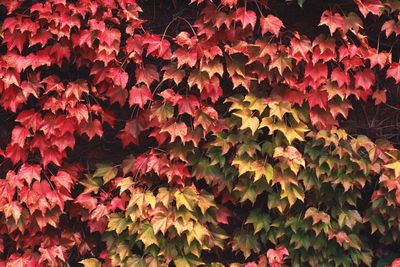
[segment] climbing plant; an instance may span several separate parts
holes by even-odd
[[[246,266],[384,266],[399,261],[400,209],[399,93],[400,75],[399,51],[400,19],[400,0],[317,1],[239,0],[176,0],[168,1],[124,0],[82,0],[16,1],[0,0],[0,118],[1,124],[0,157],[0,266]]]

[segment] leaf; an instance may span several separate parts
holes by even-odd
[[[145,248],[148,248],[150,245],[155,244],[153,245],[158,245],[158,242],[154,232],[153,229],[150,224],[146,223],[142,223],[140,227],[139,234],[140,241],[145,245]]]
[[[232,242],[232,250],[235,251],[241,251],[246,259],[250,256],[252,252],[257,253],[260,251],[260,246],[256,238],[252,233],[246,232],[242,230],[242,231],[234,233],[233,239]]]
[[[384,165],[386,168],[394,170],[395,175],[396,179],[398,177],[400,177],[400,160],[397,160],[397,161]]]
[[[152,94],[150,90],[147,86],[143,85],[141,85],[138,87],[136,86],[132,88],[129,92],[129,102],[130,106],[137,104],[142,110],[147,101],[152,101],[153,99]]]
[[[366,69],[365,70],[357,72],[354,76],[355,80],[355,88],[360,87],[366,90],[371,88],[375,83],[375,76],[372,70]]]
[[[400,84],[400,63],[394,63],[392,64],[391,64],[387,71],[386,77],[389,78],[394,78],[397,84]]]
[[[262,163],[258,161],[254,161],[251,165],[251,170],[255,172],[254,177],[254,182],[255,182],[262,178],[260,177],[265,177],[265,178],[268,184],[271,180],[272,182],[273,174],[273,168],[270,164],[264,163]]]
[[[197,205],[198,201],[198,193],[194,187],[190,187],[186,186],[183,190],[179,190],[175,192],[175,196],[176,204],[178,209],[182,206],[186,207],[189,211],[194,211],[194,209]]]
[[[246,8],[240,7],[242,8],[238,8],[232,15],[232,17],[233,21],[238,22],[240,22],[242,25],[243,29],[250,25],[253,31],[255,26],[257,17],[254,11],[250,10],[246,10]]]
[[[142,67],[137,67],[135,72],[136,76],[136,84],[143,83],[149,88],[153,81],[159,81],[159,74],[156,66],[151,64],[149,64]]]
[[[263,214],[261,210],[260,209],[256,209],[251,211],[245,223],[246,224],[252,224],[254,228],[254,232],[255,234],[263,230],[266,232],[268,232],[270,228],[271,220],[268,214]]]
[[[321,20],[319,25],[324,25],[328,26],[330,31],[331,35],[338,29],[342,29],[344,26],[344,21],[342,16],[338,13],[334,13],[334,14],[330,11],[326,10],[322,15]]]
[[[40,181],[41,177],[41,170],[42,170],[40,166],[36,164],[32,165],[25,163],[24,163],[19,170],[18,175],[20,177],[25,180],[29,184],[27,185],[31,185],[33,179]]]
[[[89,88],[87,82],[84,80],[80,79],[75,82],[70,82],[67,87],[65,94],[67,98],[71,96],[72,95],[74,95],[77,100],[79,100],[81,96],[82,93],[84,93],[88,94],[89,92]]]
[[[117,170],[112,166],[105,164],[98,164],[95,172],[93,175],[95,177],[102,177],[104,185],[110,181],[115,178],[117,174]]]
[[[277,37],[279,36],[280,30],[280,29],[284,27],[284,26],[281,20],[278,18],[272,15],[268,15],[267,17],[263,17],[263,15],[260,19],[261,33],[263,35],[268,32],[272,33]]]
[[[386,103],[387,98],[386,95],[386,90],[378,90],[373,93],[372,98],[374,99],[375,105],[378,105],[382,103]]]
[[[176,139],[176,137],[180,137],[181,141],[185,140],[186,134],[187,136],[187,128],[186,124],[182,122],[178,123],[175,122],[166,127],[161,129],[160,133],[164,133],[162,132],[168,133],[171,137],[171,143],[175,141]]]
[[[121,234],[129,225],[130,224],[126,218],[122,217],[121,217],[117,214],[111,214],[108,219],[108,223],[107,230],[110,231],[114,231],[118,234]]]
[[[184,255],[186,256],[181,256],[174,259],[174,262],[175,266],[184,267],[194,267],[199,266],[204,264],[192,255]]]
[[[193,228],[187,235],[187,240],[188,244],[191,244],[194,239],[195,241],[195,239],[201,244],[202,244],[205,238],[210,236],[209,232],[206,227],[197,222],[195,222]]]
[[[172,80],[177,84],[178,84],[182,81],[185,76],[185,74],[184,70],[178,68],[177,65],[178,64],[172,63],[170,64],[165,66],[161,69],[164,71],[163,76],[163,80],[171,79]]]
[[[288,250],[284,247],[279,247],[281,248],[272,249],[268,249],[267,253],[267,257],[269,265],[272,266],[280,266],[284,264],[284,257],[289,255],[289,254]]]
[[[87,259],[82,260],[78,263],[80,263],[85,267],[101,267],[101,262],[98,260],[94,258],[89,258]]]

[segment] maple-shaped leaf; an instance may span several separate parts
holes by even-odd
[[[24,162],[27,160],[28,156],[28,154],[26,150],[18,145],[18,144],[9,145],[11,144],[7,145],[5,152],[5,156],[10,159],[13,164],[15,164],[19,162],[20,161]]]
[[[40,247],[39,250],[41,254],[41,256],[39,262],[40,263],[46,261],[50,264],[52,264],[58,262],[57,258],[63,262],[66,262],[65,247],[61,246],[53,246],[46,248]]]
[[[338,86],[341,87],[344,85],[350,85],[350,77],[347,71],[342,71],[339,67],[334,69],[333,70],[331,73],[331,79],[333,82],[337,82]]]
[[[232,250],[235,251],[241,251],[246,259],[251,255],[252,251],[254,251],[254,253],[258,253],[260,250],[260,246],[258,241],[255,235],[250,232],[247,232],[243,230],[242,231],[234,233],[233,239],[231,243],[232,245]]]
[[[181,69],[178,68],[176,63],[172,63],[163,67],[162,70],[164,71],[163,76],[163,80],[171,79],[177,84],[178,84],[182,81],[185,76],[185,71]]]
[[[147,102],[148,101],[152,101],[153,99],[152,94],[149,88],[145,85],[139,85],[141,86],[136,86],[131,89],[129,93],[129,102],[130,106],[132,106],[136,104],[142,109]]]
[[[209,75],[207,72],[198,70],[192,70],[188,78],[188,83],[190,87],[194,87],[192,86],[197,85],[198,89],[199,89],[201,93],[207,81],[208,82],[210,79]]]
[[[142,82],[149,88],[150,88],[151,83],[154,81],[159,81],[159,74],[156,66],[152,64],[148,64],[143,67],[138,66],[136,69],[136,83],[138,84]]]
[[[187,113],[188,114],[192,116],[194,116],[196,110],[199,108],[200,104],[197,98],[193,95],[185,95],[187,96],[183,96],[178,100],[177,105],[178,103],[178,113],[181,114]]]
[[[197,192],[196,188],[192,186],[192,187],[186,186],[183,190],[179,190],[175,192],[175,198],[177,207],[179,208],[183,206],[189,210],[194,212],[194,208],[197,206],[198,198],[199,193]]]
[[[129,78],[128,74],[123,70],[120,68],[109,68],[107,71],[109,76],[111,77],[113,81],[116,86],[120,86],[121,88],[125,88],[128,82]]]
[[[184,31],[183,31],[179,33],[175,38],[176,43],[181,46],[185,46],[190,49],[193,48],[194,48],[198,41],[196,37],[191,37],[189,33]]]
[[[386,94],[386,90],[378,90],[373,93],[372,98],[374,99],[375,105],[378,105],[382,103],[386,103],[387,98]]]
[[[238,0],[222,0],[221,2],[222,4],[231,8],[234,8],[232,7],[236,6]]]
[[[382,26],[381,30],[382,32],[384,31],[387,38],[389,38],[390,35],[394,33],[395,33],[396,38],[400,33],[400,23],[393,20],[387,20]]]
[[[292,59],[283,54],[281,54],[273,60],[273,61],[270,65],[270,70],[276,67],[280,75],[284,75],[283,74],[286,68],[287,69],[292,70]]]
[[[120,106],[122,106],[125,104],[126,100],[128,97],[128,90],[119,86],[113,87],[109,86],[111,87],[108,87],[106,92],[106,96],[109,97],[111,103],[119,103]]]
[[[193,49],[188,50],[184,48],[179,48],[175,51],[174,52],[172,58],[176,58],[177,60],[177,68],[179,69],[181,66],[186,65],[190,67],[194,67],[195,66],[197,62],[198,56],[197,50]]]
[[[350,243],[351,241],[349,237],[346,232],[342,231],[334,232],[333,230],[329,230],[328,235],[328,240],[335,238],[338,244],[343,245],[343,242]]]
[[[154,56],[159,57],[165,59],[169,59],[171,56],[170,46],[170,42],[169,41],[165,39],[161,39],[160,36],[156,35],[152,35],[148,36],[145,36],[143,40],[143,44],[148,44],[146,56],[150,55],[151,54]]]
[[[51,176],[50,179],[56,186],[58,188],[64,188],[69,192],[71,192],[72,185],[75,183],[75,180],[68,172],[61,170],[59,171],[58,171],[56,175]]]
[[[332,36],[337,29],[342,29],[344,25],[344,21],[342,16],[338,13],[334,13],[334,14],[330,11],[326,10],[322,15],[319,26],[320,25],[324,25],[328,26],[331,34]]]
[[[355,0],[356,5],[357,4],[362,15],[365,17],[370,13],[374,14],[379,16],[382,12],[384,8],[384,6],[380,0]]]
[[[394,63],[392,64],[391,64],[387,71],[386,76],[388,78],[394,78],[397,84],[400,84],[400,63]]]
[[[255,26],[257,17],[255,12],[251,10],[246,10],[246,8],[242,7],[240,8],[238,8],[232,15],[232,17],[233,21],[242,23],[241,24],[243,29],[250,25],[253,31]]]
[[[280,29],[284,27],[283,22],[278,18],[272,15],[268,15],[267,17],[261,17],[260,20],[261,31],[262,35],[263,35],[268,32],[272,33],[277,37],[279,36],[280,30]]]
[[[284,247],[279,247],[281,248],[272,249],[268,249],[267,253],[267,257],[269,265],[272,267],[279,267],[283,265],[284,263],[284,257],[289,255],[289,254],[288,250]]]
[[[379,52],[381,53],[375,52],[377,53],[372,53],[368,58],[370,61],[370,67],[372,68],[376,66],[377,64],[382,70],[388,62],[391,63],[391,54],[386,52]]]
[[[12,201],[4,205],[3,210],[6,218],[13,217],[13,218],[16,224],[17,223],[21,216],[22,212],[22,208],[21,204],[16,201]]]
[[[97,199],[91,196],[90,193],[88,194],[80,194],[74,201],[74,202],[79,204],[90,212],[94,210],[97,206],[98,201],[97,200]]]
[[[327,105],[328,98],[328,94],[324,91],[318,90],[313,90],[315,89],[311,90],[310,91],[307,96],[308,101],[311,108],[315,106],[318,106],[322,108],[322,109],[326,109]]]
[[[166,132],[167,133],[171,136],[171,143],[175,141],[177,136],[181,138],[181,140],[186,140],[184,139],[187,134],[187,127],[185,123],[183,122],[179,122],[181,123],[174,122],[168,126],[161,129],[160,133]]]
[[[311,41],[305,36],[297,36],[291,39],[291,49],[292,49],[291,53],[293,56],[294,57],[299,59],[300,60],[307,60],[308,58],[308,54],[311,50]]]
[[[94,258],[87,258],[89,259],[85,259],[78,262],[84,266],[82,267],[101,267],[102,264],[101,263],[98,259]]]
[[[173,214],[167,210],[168,209],[161,205],[157,205],[153,212],[152,210],[151,216],[152,216],[151,220],[151,224],[154,230],[155,235],[159,232],[163,234],[165,234],[169,228],[173,225]]]
[[[40,181],[41,177],[40,172],[41,174],[41,166],[37,164],[32,165],[25,163],[21,166],[21,167],[18,172],[18,176],[19,176],[23,179],[29,184],[27,185],[31,185],[33,179]]]
[[[373,71],[369,69],[365,69],[365,70],[357,72],[354,76],[355,80],[355,88],[360,87],[366,90],[371,88],[375,83],[375,75]]]
[[[82,93],[89,93],[89,89],[88,85],[86,81],[82,79],[78,80],[77,81],[68,83],[67,88],[65,94],[67,98],[71,96],[72,95],[74,95],[76,99],[80,99]]]
[[[41,154],[43,162],[43,166],[46,168],[47,165],[51,162],[58,166],[61,166],[62,162],[62,159],[65,155],[65,151],[60,151],[54,146],[50,146],[52,147],[48,147],[43,150],[41,150]]]
[[[391,163],[385,165],[383,166],[389,169],[392,169],[394,171],[395,175],[396,178],[400,177],[400,160],[396,160],[398,161],[395,161]]]
[[[89,140],[93,139],[93,137],[97,135],[97,136],[102,137],[103,133],[102,123],[97,119],[93,119],[93,120],[86,121],[82,121],[79,125],[78,131],[80,135],[86,134],[89,138]]]

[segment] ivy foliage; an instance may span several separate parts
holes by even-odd
[[[82,0],[16,1],[0,0],[0,117],[2,124],[0,183],[0,266],[175,266],[180,267],[203,266],[372,266],[399,262],[400,214],[400,156],[392,126],[384,123],[398,117],[397,98],[400,75],[398,47],[400,1],[396,0],[315,1],[201,0],[161,2],[126,0]],[[365,114],[370,131],[354,130],[361,127],[359,113]],[[306,22],[301,21],[301,14],[312,14]],[[156,7],[164,11],[157,18]]]

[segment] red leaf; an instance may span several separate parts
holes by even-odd
[[[73,185],[75,181],[74,177],[73,177],[68,173],[65,171],[61,170],[57,172],[57,175],[54,175],[50,177],[50,180],[55,184],[57,188],[62,189],[60,188],[64,188],[69,192],[71,192],[72,185]]]
[[[355,87],[358,88],[360,87],[366,90],[371,88],[375,83],[375,76],[373,71],[369,69],[365,69],[365,70],[357,72],[354,76],[355,82]]]
[[[72,82],[68,83],[67,90],[65,91],[65,95],[66,97],[70,97],[73,94],[78,101],[81,97],[82,93],[89,93],[89,89],[88,85],[86,81],[81,79],[82,80],[77,80],[76,82]]]
[[[45,261],[46,261],[50,264],[53,264],[59,261],[57,259],[61,260],[62,262],[66,262],[65,247],[61,246],[51,246],[53,247],[45,248],[40,247],[39,250],[41,254],[40,261],[39,259],[39,264]]]
[[[386,77],[389,78],[394,78],[397,84],[400,84],[400,63],[394,63],[392,64],[391,64],[387,71]]]
[[[245,8],[241,7],[242,8],[238,8],[232,15],[232,19],[236,22],[240,22],[242,25],[243,29],[250,25],[253,31],[255,26],[257,17],[255,12],[251,10],[246,10]]]
[[[94,210],[97,206],[97,199],[93,197],[89,194],[80,194],[75,200],[74,202],[79,204],[90,212]]]
[[[339,29],[343,28],[344,24],[344,21],[342,16],[338,13],[334,13],[334,14],[330,11],[326,10],[322,15],[321,20],[319,25],[324,25],[328,26],[330,31],[331,35],[338,29]]]
[[[136,72],[136,83],[138,84],[142,82],[148,87],[150,88],[151,83],[154,81],[159,81],[159,74],[156,66],[151,64],[149,64],[144,67],[137,67]]]
[[[65,155],[65,151],[61,152],[56,147],[52,146],[50,147],[48,147],[42,151],[41,150],[41,155],[43,160],[43,164],[45,168],[51,162],[58,166],[61,166],[62,163],[62,159]]]
[[[187,113],[188,114],[192,116],[194,115],[194,113],[196,110],[200,105],[200,104],[197,98],[193,95],[186,95],[188,96],[183,96],[178,102],[178,113],[181,114]]]
[[[33,179],[40,181],[41,177],[40,172],[41,174],[41,166],[37,164],[33,165],[32,165],[25,163],[24,163],[19,170],[18,175],[21,178],[25,180],[28,184],[29,185],[31,185]]]
[[[278,18],[272,15],[268,15],[267,17],[261,17],[260,20],[261,31],[262,35],[263,35],[268,32],[273,33],[277,38],[279,35],[280,29],[284,26],[281,20]]]
[[[235,5],[236,7],[237,1],[238,0],[221,0],[221,2],[222,4],[231,8],[233,8]]]
[[[12,144],[14,145],[9,144],[6,148],[5,154],[7,158],[9,158],[14,165],[20,161],[24,162],[27,160],[28,156],[28,154],[26,150],[21,147],[17,144]]]
[[[147,86],[143,85],[142,85],[138,87],[136,86],[131,89],[129,93],[130,94],[129,101],[130,106],[132,106],[136,104],[142,109],[147,102],[148,101],[152,101],[153,99],[152,94],[150,90]]]
[[[375,103],[375,105],[378,105],[382,103],[386,103],[387,98],[386,95],[386,90],[378,90],[373,93],[372,98],[374,99]]]
[[[347,71],[342,71],[339,67],[334,69],[333,70],[331,74],[331,79],[333,82],[337,82],[338,86],[341,87],[344,85],[350,85],[350,77]]]
[[[182,141],[187,134],[187,128],[186,124],[182,122],[178,123],[175,122],[168,126],[161,129],[161,133],[165,132],[169,134],[171,137],[171,143],[175,141],[176,139],[176,137],[180,137]]]
[[[81,135],[86,134],[89,138],[90,141],[94,136],[98,135],[96,136],[102,137],[103,133],[102,125],[100,121],[97,119],[93,119],[95,120],[84,121],[79,124],[79,125],[78,131]]]
[[[272,249],[268,249],[267,254],[268,262],[271,267],[279,267],[284,264],[284,257],[289,255],[289,254],[288,250],[284,247],[280,247],[282,248]]]

